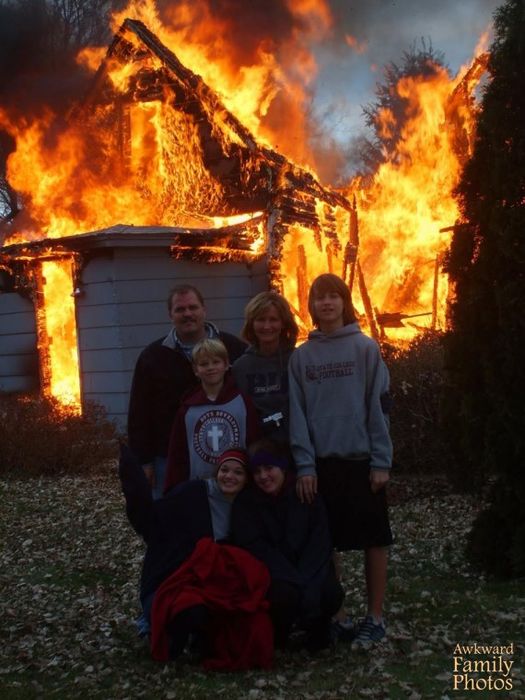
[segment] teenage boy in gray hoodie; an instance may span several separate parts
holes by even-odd
[[[367,616],[355,630],[354,646],[367,647],[383,638],[385,633],[382,609],[386,587],[388,547],[392,541],[387,509],[385,488],[392,462],[392,451],[387,414],[388,404],[389,375],[376,342],[362,333],[356,320],[349,290],[343,280],[332,274],[323,274],[315,279],[309,293],[309,311],[317,330],[310,333],[307,341],[292,353],[289,369],[290,414],[290,441],[297,472],[297,492],[301,500],[311,502],[318,490],[326,502],[332,537],[336,551],[364,549],[368,605]],[[348,633],[348,620],[343,622],[343,630]]]

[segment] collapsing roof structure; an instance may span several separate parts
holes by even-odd
[[[260,145],[244,125],[226,109],[215,92],[210,89],[199,76],[181,64],[177,57],[141,22],[127,18],[113,40],[84,103],[77,108],[76,115],[98,130],[109,127],[113,135],[112,148],[119,153],[120,167],[129,169],[133,160],[133,105],[156,102],[167,106],[163,146],[166,156],[167,175],[161,204],[174,213],[169,225],[194,225],[200,217],[227,217],[263,211],[267,219],[267,243],[265,252],[278,264],[272,266],[276,274],[281,267],[283,239],[294,224],[305,227],[315,236],[325,236],[335,252],[341,248],[341,227],[338,232],[336,211],[350,211],[352,207],[344,196],[321,185],[312,174],[298,167],[273,150]],[[117,66],[127,66],[126,87],[116,90],[113,76]],[[345,216],[342,233],[348,236],[348,218]],[[187,163],[191,172],[181,166]]]
[[[73,200],[72,208],[105,207],[105,198],[118,196],[118,185],[134,194],[128,222],[101,225],[97,230],[79,230],[72,224],[66,236],[25,240],[0,248],[0,266],[10,279],[4,283],[4,293],[21,294],[33,301],[37,321],[25,333],[23,342],[39,346],[41,386],[52,394],[53,380],[50,375],[49,348],[58,344],[46,324],[52,275],[42,268],[46,262],[68,262],[74,319],[61,327],[76,330],[73,342],[81,357],[81,393],[110,406],[97,382],[108,385],[107,371],[121,371],[118,406],[109,411],[123,419],[132,367],[141,348],[160,333],[167,291],[178,279],[209,287],[208,294],[222,288],[210,318],[224,319],[234,333],[240,329],[243,307],[252,294],[270,286],[284,291],[305,331],[308,325],[307,292],[312,278],[328,269],[340,273],[348,267],[347,244],[352,221],[354,249],[357,242],[355,209],[341,193],[322,187],[315,177],[271,149],[259,144],[242,123],[224,107],[218,96],[139,21],[127,19],[113,40],[84,101],[70,114],[70,122],[80,126],[86,140],[85,165],[89,173],[95,184],[93,197]],[[110,342],[114,359],[97,369],[97,360],[111,351],[103,343]],[[99,322],[103,305],[108,309],[118,300],[118,310]]]

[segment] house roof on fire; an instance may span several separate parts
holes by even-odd
[[[254,242],[259,234],[257,228],[264,216],[260,215],[242,223],[218,228],[194,228],[151,226],[138,226],[122,224],[94,231],[55,238],[47,238],[13,244],[0,248],[0,263],[20,259],[44,259],[48,256],[53,257],[60,254],[92,252],[97,249],[129,247],[164,247],[195,250],[197,246],[204,250],[229,249],[232,255],[240,253],[253,259],[263,254],[263,250],[251,253]]]
[[[116,97],[107,73],[114,62],[138,64],[138,68],[129,86],[130,98],[135,101],[149,101],[155,99],[165,99],[168,94],[174,107],[195,117],[203,152],[204,163],[211,175],[220,181],[228,190],[228,200],[238,213],[264,209],[269,203],[284,197],[284,207],[290,205],[289,198],[304,200],[303,205],[298,207],[296,200],[292,203],[307,224],[312,211],[311,200],[320,200],[333,207],[338,206],[351,210],[351,204],[342,194],[322,186],[312,174],[300,168],[275,151],[259,144],[247,128],[224,106],[216,93],[197,75],[183,65],[175,55],[140,20],[126,19],[115,36],[97,73],[91,88],[80,109],[84,110],[91,105],[111,103]],[[226,152],[216,132],[218,127],[234,135],[235,142]],[[152,63],[152,56],[159,60]]]

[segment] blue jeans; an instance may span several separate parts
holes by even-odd
[[[163,495],[164,484],[166,475],[167,457],[157,456],[153,462],[155,485],[152,491],[153,500],[159,500]]]
[[[144,637],[149,635],[151,631],[151,610],[154,596],[154,592],[148,595],[145,600],[142,601],[142,605],[143,611],[139,617],[135,621],[135,625],[137,629],[137,632],[140,637]]]

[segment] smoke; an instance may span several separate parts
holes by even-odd
[[[11,2],[0,2],[0,105],[12,114],[19,114],[27,117],[39,113],[44,106],[59,114],[63,114],[85,92],[89,79],[87,72],[76,63],[76,55],[79,49],[98,40],[102,44],[106,44],[110,38],[107,13],[110,3],[106,0],[87,0],[73,12],[69,6],[57,0],[19,0]]]
[[[210,46],[217,38],[216,30],[220,30],[220,39],[228,44],[232,60],[239,65],[247,65],[258,60],[260,49],[277,53],[291,41],[300,42],[319,32],[323,33],[330,22],[331,15],[328,0],[314,0],[305,7],[296,0],[223,0],[157,0],[157,6],[161,19],[168,24],[177,24],[182,21],[191,23],[201,36],[207,25],[210,29],[209,38]]]
[[[473,47],[467,47],[461,57],[457,56],[458,47],[466,47],[465,37],[471,35],[476,39],[487,26],[499,0],[444,0],[440,3],[429,3],[418,0],[369,0],[362,2],[347,0],[170,0],[157,0],[156,5],[160,19],[168,26],[184,28],[190,41],[193,33],[210,48],[210,58],[215,50],[235,68],[257,64],[263,55],[272,56],[280,72],[274,77],[277,96],[269,106],[265,119],[269,128],[275,130],[281,121],[298,130],[297,143],[307,134],[314,165],[327,181],[334,181],[341,177],[352,140],[363,127],[361,108],[372,100],[375,83],[381,80],[382,66],[396,60],[421,37],[431,41],[436,51],[443,51],[456,70],[463,59],[467,60]],[[12,114],[37,115],[44,105],[62,116],[85,93],[91,77],[75,62],[76,50],[87,43],[108,45],[108,7],[126,5],[125,1],[89,0],[84,4],[80,27],[71,27],[57,9],[61,4],[50,0],[23,0],[8,3],[0,1],[0,105]],[[301,159],[299,152],[288,154]]]
[[[233,0],[209,0],[205,2],[198,2],[199,10],[192,16],[192,21],[199,24],[202,32],[203,25],[208,24],[211,30],[209,38],[212,45],[217,27],[221,27],[221,39],[228,43],[232,61],[239,65],[249,65],[258,60],[258,51],[262,48],[271,51],[277,51],[280,46],[289,39],[296,26],[295,18],[282,0],[254,0],[250,2],[237,2]],[[186,3],[164,1],[158,3],[161,18],[168,21],[175,19],[177,7]]]
[[[204,36],[206,22],[211,30],[207,38],[211,47],[217,39],[217,27],[221,28],[219,47],[226,41],[233,65],[243,66],[256,62],[262,50],[275,56],[285,72],[294,69],[293,47],[303,53],[302,62],[309,52],[319,64],[319,72],[330,70],[337,81],[323,74],[321,79],[342,89],[340,64],[344,65],[349,84],[367,82],[389,62],[398,60],[402,53],[422,37],[431,41],[457,68],[455,55],[449,57],[449,45],[464,45],[467,35],[479,36],[486,27],[500,0],[443,0],[439,3],[429,3],[418,0],[369,0],[362,2],[343,0],[251,0],[157,0],[157,8],[161,19],[168,24],[190,22],[188,31],[197,30]],[[84,4],[84,15],[76,20],[84,26],[67,26],[67,21],[57,9],[60,4],[43,0],[20,0],[0,5],[0,98],[2,105],[15,105],[25,109],[43,102],[62,108],[77,98],[85,87],[86,76],[74,61],[75,52],[81,42],[74,43],[73,37],[87,38],[87,27],[96,29],[99,45],[108,41],[107,29],[109,25],[107,14],[110,5],[126,5],[123,1],[112,3],[92,0]],[[320,86],[314,70],[304,80],[313,95]]]
[[[338,44],[342,46],[341,35],[345,34],[354,37],[362,48],[364,45],[371,62],[380,67],[392,60],[397,60],[404,50],[421,38],[430,39],[438,49],[445,50],[455,42],[464,47],[468,44],[469,35],[478,37],[490,24],[493,11],[502,4],[502,0],[464,0],[460,4],[455,0],[442,0],[438,3],[422,2],[418,0],[368,0],[364,2],[348,2],[348,0],[330,0],[331,9],[336,20],[339,36]]]

